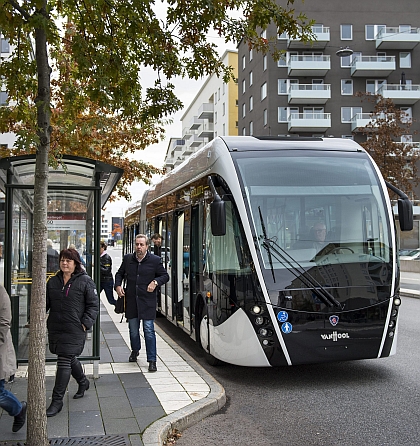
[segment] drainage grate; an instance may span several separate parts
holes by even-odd
[[[48,441],[51,446],[118,446],[130,446],[130,442],[128,436],[114,435],[107,435],[105,436],[74,437],[72,438],[62,438],[52,439]],[[6,441],[8,442],[0,442],[0,446],[27,446],[26,441],[12,442]]]

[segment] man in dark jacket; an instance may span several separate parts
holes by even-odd
[[[115,290],[119,296],[125,296],[126,300],[126,309],[125,314],[128,321],[131,347],[132,351],[128,361],[132,362],[136,361],[141,347],[139,330],[140,326],[140,320],[143,320],[143,329],[146,347],[147,360],[149,364],[149,371],[153,372],[157,370],[156,363],[156,338],[154,328],[154,322],[156,315],[156,307],[157,301],[156,292],[156,288],[161,286],[169,280],[169,276],[162,264],[160,257],[150,253],[148,250],[149,244],[148,238],[143,234],[137,234],[135,241],[135,252],[124,256],[123,261],[115,277]],[[125,283],[124,289],[122,286],[124,279]]]
[[[110,256],[106,252],[107,248],[107,244],[102,240],[100,243],[100,294],[104,289],[108,301],[110,304],[115,306],[116,302],[113,292],[114,290],[114,282],[112,272],[112,260]]]

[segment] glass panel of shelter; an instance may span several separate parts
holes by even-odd
[[[47,220],[47,280],[57,272],[59,268],[58,256],[61,250],[66,248],[73,247],[78,251],[83,266],[90,276],[93,272],[93,200],[92,191],[85,195],[70,191],[59,191],[49,190],[48,195]],[[28,357],[30,318],[30,301],[32,278],[33,216],[31,211],[24,204],[32,201],[27,199],[34,192],[18,189],[13,191],[13,204],[12,237],[11,241],[12,249],[12,276],[11,297],[15,311],[19,318],[19,331],[16,352],[18,361],[25,361]],[[84,351],[81,356],[93,356],[93,340],[92,333],[88,333]],[[56,359],[56,355],[52,355],[47,347],[46,352],[46,358]]]

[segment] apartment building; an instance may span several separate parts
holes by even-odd
[[[295,2],[293,7],[315,21],[313,31],[317,39],[313,44],[306,44],[285,34],[279,35],[273,24],[260,34],[269,39],[280,49],[284,51],[284,56],[278,61],[251,50],[243,41],[238,46],[239,67],[238,71],[239,135],[271,135],[330,136],[354,139],[362,143],[367,137],[360,131],[369,121],[374,104],[355,96],[355,92],[368,92],[390,98],[413,119],[412,134],[401,137],[401,142],[419,142],[420,118],[420,12],[417,1],[411,0],[394,1],[388,0],[363,0],[326,2],[321,0],[312,0],[308,2]],[[336,54],[348,47],[354,52],[340,57]]]
[[[237,83],[232,80],[226,83],[215,75],[211,75],[205,81],[203,85],[191,103],[185,111],[181,118],[182,135],[170,139],[165,159],[165,168],[169,171],[181,163],[188,157],[217,136],[238,134],[238,92]],[[226,66],[232,66],[235,78],[238,73],[238,56],[236,51],[227,50],[223,55],[221,59]]]

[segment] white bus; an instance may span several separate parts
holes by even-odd
[[[128,210],[125,221],[125,252],[132,252],[136,233],[151,235],[156,232],[162,234],[163,261],[171,280],[159,290],[158,311],[191,336],[205,350],[207,359],[213,364],[221,361],[244,366],[275,366],[385,357],[395,353],[398,327],[399,293],[399,270],[397,233],[387,186],[398,195],[400,230],[412,229],[412,206],[406,195],[384,181],[376,165],[363,148],[352,140],[329,138],[296,138],[218,137],[194,154],[147,191],[139,202]]]

